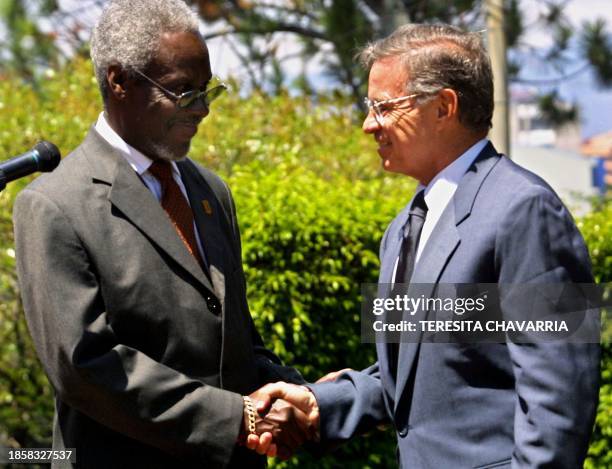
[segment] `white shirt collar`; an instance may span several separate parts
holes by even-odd
[[[477,142],[458,158],[440,172],[434,178],[425,188],[425,199],[428,209],[427,215],[422,230],[420,240],[418,246],[416,260],[418,261],[427,243],[444,211],[450,202],[458,186],[461,179],[476,158],[488,143],[488,139],[485,138]],[[423,189],[424,185],[419,185],[417,192]]]
[[[146,156],[138,150],[131,146],[122,139],[110,125],[107,120],[104,112],[101,112],[95,125],[95,129],[101,137],[105,140],[123,156],[134,170],[141,176],[149,169],[153,162],[150,158]],[[171,164],[174,175],[180,175],[176,163],[172,160]]]
[[[459,157],[435,176],[425,188],[425,201],[427,205],[429,213],[434,213],[441,214],[454,194],[461,179],[476,158],[488,143],[488,139],[484,138],[477,142],[467,150]],[[423,188],[423,185],[419,185],[417,192]]]

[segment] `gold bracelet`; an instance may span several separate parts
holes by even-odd
[[[256,434],[256,424],[255,426],[256,419],[255,415],[256,415],[254,406],[251,398],[247,396],[243,396],[244,406],[246,410],[248,419],[248,434]]]

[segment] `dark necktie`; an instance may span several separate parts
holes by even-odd
[[[419,240],[427,213],[428,209],[424,197],[424,190],[421,190],[414,198],[409,214],[408,220],[403,230],[403,239],[397,266],[395,278],[395,283],[406,283],[410,282],[414,268]]]
[[[410,282],[414,268],[419,241],[422,230],[428,209],[424,199],[424,190],[421,190],[415,197],[411,206],[407,223],[403,229],[403,239],[401,247],[396,270],[394,283],[406,283]],[[399,344],[394,342],[389,344],[389,365],[392,376],[397,380],[397,372],[399,349]],[[398,292],[405,292],[405,289],[399,289]]]
[[[200,266],[204,266],[197,244],[194,228],[194,218],[192,210],[180,188],[172,175],[172,168],[169,162],[161,160],[157,160],[150,166],[149,170],[160,182],[162,189],[162,198],[161,203],[162,207],[167,214],[184,244],[191,255],[195,257]]]

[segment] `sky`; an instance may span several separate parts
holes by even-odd
[[[564,81],[559,88],[560,96],[567,101],[579,104],[580,109],[583,139],[603,132],[612,131],[612,88],[604,89],[597,84],[592,72],[588,71],[578,75],[574,78]],[[570,0],[566,7],[566,15],[573,25],[579,26],[585,21],[592,21],[598,18],[606,19],[608,26],[608,31],[612,31],[612,0]],[[536,30],[526,38],[532,44],[550,44],[550,37]],[[531,0],[522,2],[528,7],[525,11],[529,15],[533,15],[537,10],[537,1]],[[524,77],[538,76],[538,69],[524,69]],[[568,70],[576,70],[576,66],[569,66]]]

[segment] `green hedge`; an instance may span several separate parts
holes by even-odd
[[[258,328],[268,345],[287,362],[299,368],[308,380],[314,381],[327,372],[347,367],[362,369],[376,360],[374,346],[360,344],[360,284],[376,282],[379,267],[378,246],[386,225],[404,203],[408,201],[415,187],[407,181],[380,178],[370,181],[348,181],[341,177],[326,181],[308,169],[282,164],[270,171],[254,164],[236,169],[229,182],[234,189],[243,239],[243,251],[251,310]],[[279,463],[277,467],[338,467],[339,461],[346,467],[382,467],[395,465],[395,436],[389,432],[380,432],[358,439],[332,456],[316,462],[304,454],[288,463]]]
[[[378,266],[378,245],[385,226],[410,197],[415,187],[408,179],[382,173],[372,140],[361,133],[358,118],[343,97],[302,98],[253,96],[246,100],[235,94],[219,99],[195,140],[191,151],[195,158],[227,178],[235,194],[242,234],[249,300],[255,321],[267,344],[287,362],[296,365],[310,380],[332,370],[348,366],[359,369],[375,360],[374,346],[359,343],[359,284],[376,281]],[[25,327],[14,274],[14,256],[10,215],[14,196],[27,181],[17,181],[0,196],[0,447],[15,443],[26,447],[49,446],[52,416],[51,391],[37,361]],[[19,154],[43,137],[56,143],[65,155],[80,142],[101,109],[90,63],[79,60],[39,84],[37,91],[13,78],[0,79],[0,148],[4,155]],[[274,467],[395,467],[395,441],[391,430],[364,436],[318,462],[303,454],[286,463],[274,462]],[[603,364],[601,401],[587,468],[612,467],[612,353],[607,348]],[[589,246],[599,282],[612,279],[612,205],[583,219],[580,226]]]
[[[596,425],[589,450],[589,457],[585,465],[586,469],[605,468],[612,468],[612,343],[604,343],[602,353],[600,400],[597,414]],[[612,201],[582,219],[578,222],[578,226],[582,233],[588,246],[593,264],[593,273],[598,283],[612,283]]]

